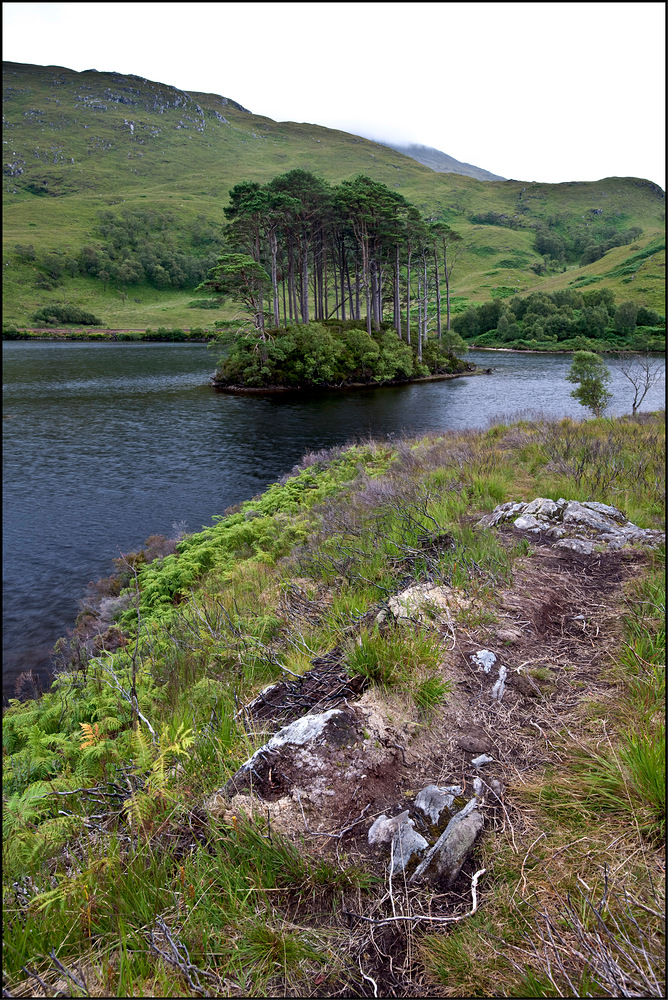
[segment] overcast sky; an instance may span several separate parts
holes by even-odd
[[[595,180],[608,176],[639,176],[665,186],[665,4],[658,3],[3,3],[3,58],[10,61],[135,74],[189,91],[212,92],[234,99],[252,112],[277,120],[315,123],[375,138],[422,143],[508,178],[554,182]]]

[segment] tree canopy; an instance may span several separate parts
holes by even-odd
[[[379,329],[388,316],[399,337],[411,343],[412,318],[417,313],[417,350],[420,361],[430,331],[442,338],[441,306],[443,281],[445,285],[446,331],[450,330],[449,285],[456,254],[449,253],[462,239],[437,217],[427,221],[401,194],[364,175],[335,186],[300,168],[276,177],[264,185],[249,181],[240,182],[230,192],[229,202],[224,211],[228,222],[225,238],[229,253],[225,251],[198,290],[227,294],[241,302],[252,312],[255,326],[264,338],[265,329],[329,320],[365,320],[368,334]]]
[[[596,353],[587,351],[576,351],[573,356],[573,361],[566,379],[577,386],[570,394],[597,417],[601,416],[613,395],[606,389],[606,385],[611,381],[611,373],[602,359]]]

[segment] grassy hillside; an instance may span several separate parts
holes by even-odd
[[[116,560],[117,574],[92,587],[74,633],[60,643],[58,677],[52,690],[30,701],[12,700],[3,718],[3,866],[4,984],[12,997],[71,991],[86,996],[664,997],[665,933],[665,562],[662,551],[639,547],[577,555],[538,537],[472,526],[499,502],[561,497],[619,504],[640,527],[661,528],[664,516],[664,421],[660,413],[608,420],[518,423],[415,440],[373,442],[309,455],[286,477],[203,532],[170,542],[153,535],[145,551]],[[367,834],[375,818],[407,808],[419,789],[434,782],[474,789],[479,781],[499,794],[484,805],[484,827],[454,886],[390,876],[390,847],[372,847]],[[233,794],[226,782],[284,721],[345,704],[365,723],[354,737],[330,747],[326,775],[312,763],[290,784],[285,758],[271,756],[268,781],[251,795]],[[388,619],[393,596],[414,582],[437,584],[450,602],[412,611],[412,621]],[[508,690],[497,701],[471,654],[494,649],[508,670]],[[23,674],[24,694],[35,681]]]
[[[610,178],[592,183],[545,184],[516,181],[480,181],[461,175],[436,173],[400,152],[359,137],[314,125],[275,121],[249,112],[233,101],[216,95],[185,92],[134,76],[4,63],[4,319],[25,326],[35,309],[63,299],[99,313],[108,326],[129,327],[202,325],[188,306],[192,291],[130,285],[127,291],[67,270],[84,246],[103,247],[99,212],[152,211],[167,220],[169,240],[204,259],[221,245],[228,190],[244,178],[262,183],[293,168],[307,168],[334,184],[363,173],[399,191],[425,213],[438,213],[463,235],[467,247],[452,276],[456,309],[494,297],[546,287],[552,290],[590,277],[639,304],[662,308],[664,286],[661,254],[643,261],[636,276],[622,272],[630,260],[663,233],[665,195],[655,184],[638,178]],[[600,240],[607,235],[636,228],[643,231],[631,245],[615,247],[592,265],[546,262],[535,246],[537,226],[556,235]],[[47,281],[41,254],[60,259],[62,273]],[[230,318],[225,310],[206,318]]]

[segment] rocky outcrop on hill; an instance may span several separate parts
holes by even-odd
[[[641,528],[629,521],[624,513],[616,507],[601,503],[588,501],[580,502],[561,498],[556,501],[540,497],[528,503],[512,502],[501,504],[477,522],[478,528],[489,528],[511,523],[519,532],[553,541],[555,548],[569,549],[581,554],[590,555],[598,545],[612,551],[636,545],[655,547],[665,541],[665,534],[657,530]]]

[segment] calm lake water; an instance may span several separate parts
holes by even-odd
[[[205,345],[4,342],[4,378],[4,533],[3,692],[11,697],[17,673],[28,668],[46,671],[52,644],[72,626],[87,582],[111,573],[111,560],[122,552],[138,549],[151,533],[172,534],[175,523],[197,532],[230,505],[253,496],[293,467],[304,453],[370,435],[377,437],[484,426],[491,420],[530,409],[554,416],[585,416],[585,411],[568,395],[572,386],[563,379],[570,365],[570,357],[471,351],[470,359],[494,370],[494,374],[445,382],[342,393],[245,397],[218,394],[207,385],[215,360]],[[609,413],[631,412],[631,388],[610,360],[615,398]],[[664,407],[664,382],[659,383],[645,400],[642,410]]]

